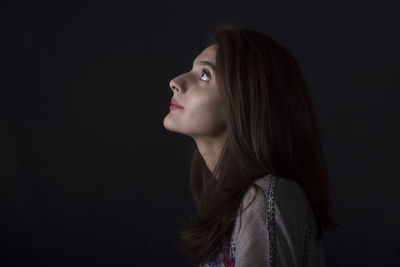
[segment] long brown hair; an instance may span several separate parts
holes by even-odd
[[[254,181],[268,174],[293,180],[301,185],[309,199],[315,215],[321,237],[323,230],[336,226],[330,216],[331,204],[328,192],[328,174],[318,130],[317,121],[303,75],[296,60],[286,48],[269,37],[258,32],[241,28],[229,23],[223,23],[215,26],[210,44],[217,43],[216,68],[216,76],[218,88],[227,116],[226,126],[227,138],[213,173],[209,170],[197,148],[193,152],[190,173],[190,189],[198,211],[196,215],[185,222],[184,227],[180,230],[182,250],[188,254],[192,263],[196,265],[206,263],[228,235],[228,231],[234,222],[243,197],[249,186],[253,185],[260,190]]]

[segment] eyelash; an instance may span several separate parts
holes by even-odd
[[[200,79],[200,81],[202,76],[203,76],[203,72],[204,74],[205,72],[210,79],[211,76],[208,71],[205,70],[207,69],[202,69],[202,75],[201,74]]]

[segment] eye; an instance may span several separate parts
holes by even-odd
[[[203,75],[204,73],[209,77],[210,76],[209,72],[208,72],[204,69],[202,69],[202,74],[200,78],[202,81],[203,79],[201,78],[205,75]],[[208,77],[208,79],[209,79],[209,78]]]

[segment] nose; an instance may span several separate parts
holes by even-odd
[[[182,93],[183,90],[182,89],[181,84],[180,86],[179,82],[178,77],[173,78],[169,83],[170,88],[174,91],[176,91]]]

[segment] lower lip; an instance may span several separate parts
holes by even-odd
[[[170,105],[170,110],[177,109],[184,109],[182,108],[174,105]]]

